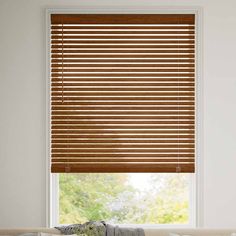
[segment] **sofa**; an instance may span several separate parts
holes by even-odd
[[[178,234],[182,236],[231,236],[231,234],[235,234],[233,235],[236,236],[236,229],[210,229],[196,228],[192,229],[170,228],[166,229],[154,228],[144,228],[145,234],[145,236],[169,236],[170,233]],[[19,229],[0,229],[0,236],[3,235],[17,235],[25,233],[36,232],[41,232],[60,235],[61,233],[57,229],[51,228],[30,228],[24,229],[26,228],[21,228]]]

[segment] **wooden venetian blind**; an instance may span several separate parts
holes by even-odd
[[[195,61],[195,32],[194,15],[190,14],[98,14],[52,14],[51,19],[51,154],[52,172],[194,172],[195,152],[195,81],[194,77]]]

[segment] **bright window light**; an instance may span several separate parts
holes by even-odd
[[[59,174],[59,223],[63,224],[82,223],[91,220],[103,220],[110,223],[121,224],[189,224],[190,218],[190,205],[191,174],[175,173],[162,173],[158,174],[152,173],[125,173],[111,174],[105,173],[99,174],[93,173],[85,174]]]

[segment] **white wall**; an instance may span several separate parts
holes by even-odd
[[[236,0],[230,0],[139,0],[48,0],[0,0],[0,227],[33,227],[46,225],[45,208],[46,197],[45,176],[46,167],[45,154],[46,147],[45,138],[46,113],[45,109],[46,97],[45,72],[45,7],[83,7],[101,8],[106,6],[119,7],[133,7],[138,8],[144,6],[148,8],[163,6],[202,6],[204,11],[204,28],[203,33],[204,55],[204,75],[203,79],[204,95],[203,99],[204,107],[204,157],[204,211],[203,226],[208,227],[236,227],[236,147],[236,58]]]

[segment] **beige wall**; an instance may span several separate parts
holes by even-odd
[[[15,0],[0,0],[0,227],[33,227],[46,225],[46,212],[45,208],[46,200],[46,164],[45,157],[46,149],[45,138],[46,112],[45,105],[46,101],[45,52],[45,7],[78,7],[96,8],[109,7],[113,8],[120,7],[151,8],[161,6],[202,6],[204,11],[204,28],[203,33],[204,55],[204,73],[203,81],[204,95],[203,99],[204,125],[203,133],[204,137],[204,190],[204,215],[203,222],[205,227],[235,227],[236,203],[236,144],[236,41],[236,0],[230,0],[136,0]]]

